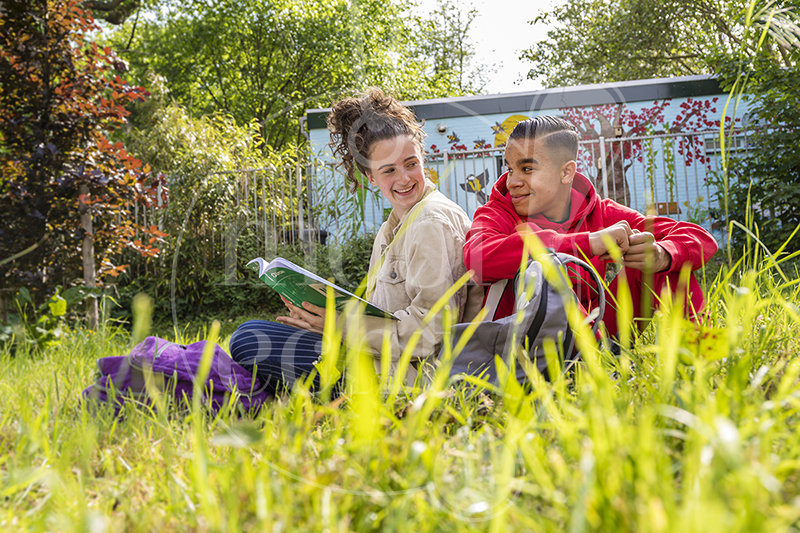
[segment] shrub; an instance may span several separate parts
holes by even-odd
[[[777,250],[784,242],[789,241],[786,251],[790,252],[800,249],[800,239],[789,240],[792,233],[800,222],[800,96],[796,89],[800,81],[800,70],[796,68],[778,68],[772,62],[764,61],[754,66],[753,82],[749,91],[753,99],[750,107],[752,131],[748,132],[748,150],[745,157],[732,158],[730,167],[731,177],[728,200],[729,217],[751,228],[771,251]],[[733,241],[736,248],[743,250],[751,240],[744,232],[734,230]]]
[[[185,243],[189,249],[181,248],[175,280],[174,302],[176,318],[181,322],[215,318],[220,320],[250,315],[264,315],[281,311],[284,307],[279,295],[256,277],[245,265],[251,259],[265,253],[257,247],[258,239],[253,229],[241,234],[237,247],[237,265],[235,282],[226,278],[223,259],[220,254],[205,264],[196,257],[192,240]],[[367,274],[374,236],[366,235],[345,242],[322,245],[315,243],[299,243],[278,248],[275,254],[304,267],[325,278],[333,278],[334,282],[354,292]],[[111,314],[114,318],[127,320],[131,319],[132,298],[142,291],[152,297],[154,302],[154,322],[159,323],[172,322],[171,270],[163,260],[157,273],[145,273],[125,275],[118,286],[117,309]]]

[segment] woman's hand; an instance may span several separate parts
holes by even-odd
[[[290,316],[280,316],[276,318],[278,322],[316,333],[322,334],[324,329],[326,309],[307,302],[303,302],[303,309],[294,305],[282,296],[281,298],[289,310]]]

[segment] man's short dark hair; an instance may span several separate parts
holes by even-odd
[[[514,140],[522,140],[541,139],[544,143],[545,148],[552,153],[557,154],[560,163],[577,159],[579,136],[574,126],[563,119],[548,115],[542,115],[519,122],[508,137],[508,144]]]

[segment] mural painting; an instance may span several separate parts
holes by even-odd
[[[630,205],[631,195],[626,173],[635,162],[641,163],[651,170],[655,168],[656,157],[652,152],[654,143],[639,139],[625,140],[645,136],[698,132],[719,129],[721,121],[711,117],[717,114],[716,104],[719,98],[705,99],[694,99],[690,97],[681,102],[680,109],[672,120],[665,119],[666,110],[671,104],[670,100],[654,101],[652,106],[641,108],[637,111],[622,103],[576,108],[561,108],[558,112],[576,127],[582,141],[599,141],[601,136],[606,140],[605,153],[609,197],[625,205]],[[675,151],[672,142],[677,143],[677,151],[687,167],[693,165],[695,160],[709,170],[709,159],[706,154],[703,136],[681,136],[662,142],[663,174],[670,191],[670,201],[659,207],[667,212],[658,214],[679,214],[679,207],[674,205],[674,159]],[[598,163],[600,155],[598,145],[588,145],[582,163],[598,168],[596,181],[599,185],[604,180]],[[655,187],[651,174],[651,190]],[[730,117],[726,117],[726,123],[730,123]],[[584,174],[586,169],[579,168]]]
[[[447,135],[449,161],[456,161],[471,156],[481,160],[480,164],[484,165],[488,163],[487,159],[491,161],[492,170],[496,167],[495,173],[485,167],[482,171],[467,172],[455,165],[450,170],[450,178],[456,182],[459,188],[467,193],[475,196],[475,201],[466,200],[466,207],[470,205],[484,205],[488,199],[492,183],[502,172],[502,152],[496,151],[504,147],[511,132],[518,122],[530,118],[524,115],[516,114],[508,117],[501,122],[496,122],[491,126],[491,136],[492,142],[487,142],[486,138],[481,136],[473,140],[472,151],[487,151],[483,154],[452,154],[452,152],[469,151],[468,147],[461,140],[458,133],[454,131]],[[433,154],[440,154],[440,149],[433,143],[429,151]],[[432,176],[436,176],[438,183],[438,174],[437,170],[430,170]]]
[[[699,99],[689,98],[681,99],[677,109],[669,110],[673,102],[669,98],[633,109],[624,103],[581,107],[560,108],[546,113],[560,116],[575,126],[582,142],[577,170],[591,177],[599,186],[603,181],[599,144],[600,136],[605,139],[605,168],[608,175],[608,195],[623,204],[659,215],[679,215],[686,211],[686,218],[703,223],[711,214],[696,207],[705,200],[701,195],[691,200],[684,196],[682,205],[676,201],[676,170],[681,164],[690,167],[696,163],[704,167],[703,174],[711,172],[711,158],[707,155],[704,136],[669,136],[676,134],[708,131],[720,128],[717,98]],[[475,197],[474,201],[467,200],[467,205],[483,205],[487,200],[494,181],[502,172],[502,152],[490,151],[504,148],[511,132],[518,122],[529,119],[527,115],[513,114],[500,121],[486,124],[491,130],[492,144],[476,134],[473,150],[487,150],[485,159],[496,159],[497,165],[482,161],[484,168],[470,172],[454,163],[467,156],[452,153],[469,150],[458,133],[452,130],[447,136],[451,177],[460,189]],[[649,182],[641,200],[633,197],[628,177],[629,172],[635,163],[648,175]],[[664,189],[658,202],[653,201],[656,188]],[[431,153],[440,154],[436,145],[431,145]]]
[[[489,170],[484,168],[484,171],[477,176],[470,174],[463,183],[459,183],[460,188],[466,192],[475,194],[480,205],[485,204],[488,199],[488,194],[487,187],[489,176]]]
[[[577,168],[595,184],[599,192],[640,212],[663,215],[698,223],[713,229],[719,216],[718,190],[721,149],[714,130],[719,130],[725,94],[713,81],[699,76],[673,80],[644,80],[617,85],[547,89],[529,94],[465,97],[454,102],[419,103],[417,107],[428,135],[425,145],[426,168],[441,192],[456,202],[472,217],[479,206],[485,204],[496,181],[504,171],[503,151],[517,122],[539,115],[556,115],[575,125],[581,141]],[[327,110],[313,110],[309,112],[310,141],[319,151],[321,160],[330,159],[325,147],[329,137],[324,120]],[[382,199],[369,197],[364,206],[364,228],[377,227],[385,217],[389,207]],[[335,197],[323,191],[336,187],[324,172],[315,183],[317,195]],[[734,136],[734,149],[746,149],[746,139]],[[744,115],[749,104],[745,101],[737,114]],[[602,161],[599,140],[605,140]]]

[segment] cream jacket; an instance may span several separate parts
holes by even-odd
[[[465,212],[436,189],[432,182],[426,181],[425,196],[401,218],[393,211],[380,229],[374,242],[367,285],[369,302],[392,313],[399,320],[390,320],[369,316],[361,316],[364,340],[376,358],[380,358],[384,338],[388,333],[393,363],[398,360],[412,335],[418,330],[423,331],[412,353],[412,362],[417,362],[438,354],[441,347],[444,329],[442,312],[438,313],[424,328],[423,321],[433,306],[466,271],[463,261],[462,251],[470,221]],[[461,287],[449,301],[451,320],[462,322],[472,320],[480,310],[483,298],[483,288],[470,283]]]

